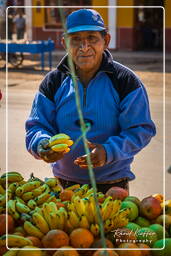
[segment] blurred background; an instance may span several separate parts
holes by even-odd
[[[150,105],[152,117],[157,127],[157,134],[152,140],[150,144],[136,156],[131,170],[135,173],[136,179],[130,183],[130,194],[142,198],[149,195],[157,193],[163,194],[166,187],[166,196],[169,200],[171,196],[171,174],[168,170],[171,165],[170,155],[171,149],[171,138],[170,134],[171,128],[171,64],[171,0],[165,0],[76,0],[69,1],[45,0],[0,0],[0,89],[2,93],[2,98],[0,102],[0,118],[1,122],[0,131],[0,174],[7,170],[21,172],[27,179],[32,171],[36,176],[44,178],[52,176],[51,167],[44,162],[35,159],[26,151],[25,144],[25,121],[29,115],[33,99],[41,81],[50,69],[55,69],[57,64],[65,54],[60,42],[62,35],[64,31],[60,17],[58,5],[63,5],[62,11],[64,18],[77,7],[88,6],[100,12],[110,33],[112,38],[109,48],[115,60],[129,67],[138,75],[145,85],[149,96]],[[6,61],[6,43],[8,43],[8,64]],[[6,36],[6,26],[8,26],[8,33]],[[164,50],[166,50],[166,54],[164,59]],[[99,4],[106,7],[100,8]],[[6,65],[8,69],[6,73]]]

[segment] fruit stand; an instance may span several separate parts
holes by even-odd
[[[42,180],[31,174],[29,180],[25,180],[19,172],[9,172],[1,175],[0,180],[0,255],[8,256],[12,255],[21,256],[25,256],[31,249],[31,255],[51,255],[55,256],[66,255],[86,255],[101,256],[106,254],[96,248],[102,248],[102,240],[100,236],[100,227],[94,197],[93,189],[87,183],[81,186],[77,184],[63,190],[57,178],[48,178]],[[169,256],[171,252],[171,200],[163,201],[162,195],[158,194],[149,196],[141,200],[134,196],[129,196],[127,191],[121,188],[113,187],[105,193],[97,192],[97,197],[104,228],[106,244],[107,249],[111,248],[106,255],[113,255],[117,256],[128,255],[149,255],[156,256],[160,255]],[[7,224],[8,232],[6,232],[6,220]],[[165,249],[161,250],[165,243]],[[6,249],[6,243],[10,249]],[[125,248],[127,248],[125,255]]]

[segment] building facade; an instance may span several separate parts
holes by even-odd
[[[171,13],[171,0],[90,0],[65,0],[61,1],[64,8],[59,8],[57,4],[60,1],[54,0],[18,0],[19,5],[25,6],[24,10],[27,26],[27,36],[28,40],[45,40],[50,39],[54,40],[57,48],[62,48],[60,41],[64,31],[61,19],[61,12],[64,21],[67,15],[74,10],[75,10],[84,6],[88,6],[97,10],[102,16],[109,31],[112,36],[112,39],[109,48],[118,50],[143,51],[163,51],[163,46],[164,24],[165,26],[166,43],[165,41],[166,51],[171,51],[171,19],[169,18]]]

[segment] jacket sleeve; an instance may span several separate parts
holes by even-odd
[[[36,158],[39,159],[39,157],[37,154],[37,146],[39,141],[44,138],[49,138],[57,133],[57,129],[55,119],[56,114],[55,107],[55,103],[50,100],[42,93],[39,91],[36,95],[34,99],[31,112],[29,117],[25,124],[26,130],[26,147],[29,152]]]
[[[103,145],[107,153],[107,163],[115,162],[126,159],[131,158],[148,144],[153,136],[156,134],[156,129],[154,124],[151,119],[148,99],[146,91],[142,83],[141,86],[136,89],[132,91],[123,98],[120,103],[120,113],[119,118],[120,132],[118,136],[113,136],[109,137],[107,141]]]

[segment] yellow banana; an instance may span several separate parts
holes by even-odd
[[[33,210],[34,210],[37,205],[35,201],[32,199],[30,199],[27,203],[28,207]]]
[[[49,202],[48,204],[51,209],[51,211],[55,213],[56,214],[58,209],[57,208],[56,204],[53,202]]]
[[[90,223],[94,223],[95,219],[94,218],[94,213],[91,211],[93,210],[91,204],[90,200],[88,198],[84,198],[83,200],[82,198],[85,208],[85,213],[84,213],[86,216],[89,222]]]
[[[19,213],[29,213],[30,212],[30,208],[24,204],[21,203],[17,201],[16,204],[16,208]]]
[[[59,229],[63,230],[65,225],[65,221],[64,216],[62,212],[60,212],[56,214],[57,221],[57,225],[58,229]]]
[[[104,222],[104,230],[106,233],[112,230],[113,226],[112,227],[113,224],[111,219],[106,219]]]
[[[1,195],[5,194],[5,190],[1,184],[0,186],[0,195]]]
[[[41,239],[44,235],[40,230],[41,229],[39,229],[30,222],[29,221],[25,221],[24,224],[24,228],[27,233],[32,236],[35,236]]]
[[[1,246],[5,246],[6,244],[6,240],[7,242],[7,246],[10,247],[22,247],[28,245],[33,245],[31,240],[25,237],[17,235],[9,234],[8,235],[6,234],[0,237],[0,244]]]
[[[53,146],[52,145],[51,149],[56,152],[60,152],[65,151],[68,147],[68,145],[66,144],[57,144]]]
[[[114,218],[112,217],[120,210],[121,204],[121,200],[117,200],[117,199],[113,201],[113,208],[112,212],[110,216],[110,218]]]
[[[73,145],[74,142],[72,140],[68,140],[63,143],[66,143],[69,147]]]
[[[87,197],[95,191],[93,190],[95,189],[91,188],[90,189],[89,188],[85,194],[84,193],[84,198]]]
[[[73,191],[79,188],[80,188],[80,184],[75,184],[71,186],[70,186],[64,189],[67,190],[73,190]]]
[[[61,133],[56,135],[55,135],[50,138],[49,141],[49,145],[47,146],[52,147],[54,145],[64,143],[69,140],[70,140],[70,137],[68,135]]]
[[[46,203],[47,198],[48,200],[50,196],[49,192],[46,191],[34,199],[38,206],[39,205],[40,205],[44,203],[45,201]]]
[[[113,201],[108,201],[105,205],[105,206],[101,208],[101,213],[103,221],[104,221],[109,218],[112,213],[113,209]]]
[[[32,190],[37,188],[40,187],[41,183],[40,181],[31,181],[27,183],[23,185],[22,185],[24,193],[27,192],[33,191]]]
[[[85,214],[85,206],[83,200],[78,196],[77,196],[74,198],[74,202],[73,202],[77,213],[80,217]]]
[[[50,218],[50,214],[51,210],[49,207],[49,204],[47,203],[43,203],[42,210],[43,216],[48,224],[50,228],[50,222],[51,222]]]
[[[49,223],[50,229],[61,229],[62,228],[60,224],[60,217],[56,214],[54,212],[50,212],[49,217]]]
[[[39,228],[41,232],[45,234],[49,231],[49,227],[46,221],[43,217],[42,215],[37,212],[34,212],[32,216],[33,221],[35,225]]]
[[[68,153],[70,150],[69,146],[68,148],[65,148],[64,153]]]
[[[68,211],[68,216],[70,217],[68,217],[71,224],[74,228],[80,227],[79,226],[80,218],[79,217],[74,211],[70,211],[69,213]]]
[[[100,231],[99,225],[96,223],[97,224],[92,223],[90,226],[90,230],[92,234],[96,237],[99,235]]]
[[[47,189],[47,185],[45,184],[43,184],[43,185],[33,190],[32,191],[32,192],[35,198],[36,197],[40,195]]]
[[[33,212],[37,212],[38,213],[44,217],[43,214],[42,208],[40,208],[36,206]]]
[[[76,209],[74,203],[70,201],[68,201],[67,206],[67,210],[70,211],[76,211]]]
[[[58,180],[55,178],[47,178],[49,179],[45,180],[45,184],[46,184],[50,187],[54,187],[58,184]]]
[[[65,232],[69,233],[69,234],[75,229],[71,224],[69,219],[67,219],[64,225],[64,228]]]
[[[89,229],[90,225],[88,220],[86,216],[84,215],[83,214],[80,218],[79,227]]]
[[[34,196],[32,192],[25,192],[24,194],[23,192],[22,199],[27,202],[28,200],[29,202],[29,200],[34,198]]]
[[[61,185],[57,184],[59,185],[57,185],[53,187],[52,186],[52,191],[58,193],[62,191],[62,189]]]

